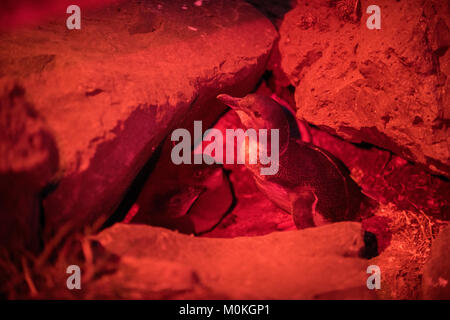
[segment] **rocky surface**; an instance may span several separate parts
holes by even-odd
[[[117,206],[131,182],[157,146],[173,128],[192,126],[193,119],[203,119],[205,126],[213,121],[223,109],[222,105],[215,102],[215,97],[220,91],[240,96],[251,90],[263,72],[276,32],[269,20],[248,4],[240,1],[204,1],[202,6],[187,5],[181,0],[160,5],[157,1],[133,1],[92,11],[83,10],[81,30],[67,31],[64,16],[52,22],[33,28],[0,34],[0,77],[11,79],[25,88],[28,99],[45,120],[56,142],[60,160],[57,189],[45,199],[44,206],[47,226],[54,227],[68,222],[84,224],[111,213]]]
[[[139,195],[124,220],[134,223],[140,223],[163,227],[183,233],[197,235],[212,230],[222,219],[233,205],[234,200],[229,179],[222,166],[218,164],[182,164],[176,165],[171,161],[172,141],[167,140],[161,148],[161,154],[154,168],[140,190]]]
[[[268,17],[277,28],[281,25],[284,15],[292,9],[296,4],[296,0],[245,0],[263,13],[267,17]]]
[[[25,90],[10,81],[0,80],[2,90],[0,94],[0,220],[0,247],[6,247],[23,250],[23,246],[33,250],[39,249],[39,244],[36,240],[40,231],[40,195],[42,188],[48,184],[58,168],[58,154],[55,142],[43,118],[28,101]]]
[[[422,298],[422,291],[421,289],[424,266],[430,254],[432,241],[434,237],[439,234],[446,223],[436,219],[431,218],[424,214],[406,210],[400,210],[394,204],[380,205],[378,209],[373,217],[364,221],[362,225],[364,229],[377,235],[379,255],[371,259],[371,263],[380,267],[381,273],[381,289],[377,291],[378,297],[382,299],[409,300]]]
[[[428,172],[449,176],[448,134],[450,73],[448,3],[435,0],[415,0],[408,2],[379,1],[382,12],[382,30],[372,32],[365,27],[367,1],[339,0],[299,1],[298,7],[285,15],[294,1],[249,0],[281,30],[281,39],[271,51],[276,35],[273,25],[252,7],[241,1],[160,2],[100,0],[98,4],[115,3],[98,11],[91,8],[89,0],[82,0],[82,31],[69,31],[65,28],[64,1],[40,0],[43,9],[30,21],[23,21],[23,11],[0,13],[0,27],[10,31],[0,34],[0,247],[25,243],[30,249],[36,247],[40,221],[55,229],[68,222],[82,225],[125,208],[129,211],[124,221],[155,223],[145,218],[148,213],[184,212],[191,199],[200,213],[202,237],[187,236],[166,229],[134,224],[117,224],[101,232],[92,242],[75,233],[62,240],[77,244],[44,249],[44,258],[23,260],[20,269],[31,266],[17,292],[46,298],[255,299],[324,299],[377,298],[365,285],[367,265],[378,264],[382,271],[382,290],[375,292],[383,299],[449,298],[448,227],[433,241],[450,216],[449,181]],[[343,160],[364,192],[380,204],[371,217],[359,223],[345,222],[297,232],[291,216],[278,208],[257,189],[252,178],[243,165],[176,168],[162,156],[150,179],[135,187],[156,156],[158,146],[175,127],[191,128],[193,120],[202,119],[205,130],[224,110],[214,97],[222,91],[239,97],[251,90],[266,67],[264,94],[276,93],[296,109],[298,118],[312,122],[307,139]],[[78,263],[83,270],[83,290],[76,292],[65,289],[67,264]],[[381,254],[370,261],[359,258],[364,240],[361,229],[371,232],[378,241],[365,251],[376,250]],[[242,127],[236,115],[230,111],[214,126],[222,131]],[[53,181],[55,189],[44,201],[45,219],[40,218],[42,191]],[[12,32],[12,21],[37,26]],[[211,190],[199,205],[197,191],[205,186]],[[16,277],[0,274],[4,284]],[[7,1],[0,8],[14,7],[13,1]],[[229,212],[231,200],[230,188],[236,200]],[[350,142],[369,142],[357,145]]]
[[[0,4],[0,30],[9,31],[20,28],[39,25],[41,23],[53,20],[55,16],[66,13],[67,7],[74,4],[78,5],[82,10],[102,7],[109,3],[118,2],[122,0],[77,0],[75,4],[72,0],[35,0],[31,1],[27,0],[3,0]]]
[[[108,251],[120,257],[122,261],[117,273],[105,277],[103,291],[111,289],[111,283],[133,288],[132,298],[159,297],[172,298],[181,297],[190,299],[195,298],[224,297],[234,299],[261,299],[364,298],[373,297],[366,287],[368,261],[357,257],[364,245],[360,223],[338,223],[322,227],[289,232],[275,233],[266,236],[223,239],[194,238],[163,229],[147,226],[118,224],[100,233],[96,238]],[[127,290],[111,290],[119,294],[127,295]],[[116,281],[116,276],[127,281]]]
[[[364,12],[371,3],[364,0],[360,2],[361,11],[346,15],[341,12],[345,5],[356,1],[299,1],[296,8],[286,14],[280,29],[279,49],[281,56],[281,66],[296,89],[295,96],[298,117],[353,142],[367,142],[391,151],[407,159],[423,165],[433,172],[450,177],[450,161],[448,121],[449,117],[449,53],[447,49],[449,41],[449,6],[447,2],[429,0],[401,1],[380,1],[376,3],[381,9],[381,30],[369,30],[366,26],[366,19],[370,16]]]
[[[449,245],[450,241],[450,227],[446,227],[433,242],[431,249],[431,256],[425,267],[422,282],[423,298],[428,299],[450,299],[450,249]]]
[[[351,171],[353,177],[367,195],[383,204],[393,203],[401,210],[410,210],[419,213],[423,212],[436,218],[450,220],[450,200],[447,196],[450,192],[450,183],[446,180],[430,174],[425,170],[387,151],[370,146],[360,147],[336,137],[316,128],[312,127],[310,129],[313,143],[330,152],[343,161]]]

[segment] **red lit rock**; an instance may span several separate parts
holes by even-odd
[[[56,190],[45,199],[46,222],[52,228],[70,221],[76,224],[85,224],[114,211],[133,179],[164,137],[175,128],[191,126],[194,119],[202,119],[207,127],[223,110],[223,105],[216,103],[215,97],[220,91],[242,96],[250,91],[262,74],[276,34],[272,24],[255,9],[242,1],[205,2],[201,7],[189,6],[187,10],[180,10],[184,2],[180,0],[158,6],[158,1],[133,1],[115,5],[96,11],[83,10],[82,30],[67,31],[64,18],[33,29],[1,34],[2,45],[0,50],[1,76],[19,79],[24,86],[30,101],[45,119],[55,138],[61,161],[58,175],[59,183]]]
[[[82,10],[82,14],[85,9],[99,8],[117,0],[78,0],[75,2],[71,0],[3,0],[0,4],[0,28],[7,31],[15,28],[19,28],[29,26],[35,26],[41,23],[48,21],[57,17],[69,17],[66,13],[67,7],[74,4],[78,5]]]
[[[450,245],[449,247],[450,239],[450,227],[446,227],[433,242],[431,250],[431,255],[429,260],[425,266],[422,283],[423,295],[423,299],[450,299]]]
[[[344,162],[351,172],[354,178],[366,194],[382,203],[394,203],[401,210],[422,211],[429,215],[442,219],[450,220],[450,200],[448,196],[450,192],[450,183],[397,156],[393,155],[387,151],[368,146],[360,147],[315,128],[310,128],[313,143],[330,152]]]
[[[20,85],[7,81],[1,81],[0,106],[0,246],[3,247],[35,250],[39,248],[39,236],[41,215],[40,208],[40,194],[43,188],[48,184],[58,168],[58,154],[55,141],[45,121],[30,102],[25,91]]]
[[[367,142],[392,151],[406,159],[419,163],[436,173],[450,177],[450,159],[448,121],[449,108],[448,71],[448,33],[449,28],[448,3],[440,1],[383,1],[376,3],[381,9],[381,30],[370,30],[365,26],[368,15],[364,12],[371,2],[361,1],[362,17],[356,22],[341,17],[338,6],[330,6],[330,1],[299,1],[297,7],[287,14],[280,29],[279,47],[282,67],[296,89],[297,116],[332,133],[354,142]],[[306,19],[312,23],[301,23]]]
[[[390,221],[388,218],[379,216],[375,216],[365,219],[362,223],[362,228],[366,231],[372,233],[376,237],[377,241],[377,250],[378,254],[382,253],[390,244],[392,236],[391,232],[389,229],[389,225]]]
[[[259,10],[267,17],[271,20],[274,25],[278,28],[282,21],[285,14],[292,9],[295,5],[296,0],[286,0],[282,1],[278,0],[248,0],[247,2],[251,3],[254,6]]]
[[[224,299],[228,298],[225,294],[213,292],[200,281],[195,270],[181,263],[176,263],[148,257],[139,257],[125,256],[121,260],[117,271],[112,275],[105,276],[89,285],[90,299],[194,299]]]
[[[166,141],[161,149],[161,154],[152,172],[140,191],[135,206],[137,211],[131,219],[132,223],[142,223],[150,225],[163,227],[188,234],[200,234],[211,230],[220,222],[233,204],[233,197],[229,180],[221,165],[215,164],[182,164],[176,165],[171,161],[172,141]]]
[[[148,283],[157,288],[162,288],[169,292],[168,284],[174,284],[174,288],[183,288],[186,293],[182,296],[187,299],[216,297],[221,295],[230,299],[297,299],[330,298],[337,299],[375,297],[366,287],[368,261],[357,257],[364,244],[360,223],[347,222],[328,225],[323,227],[276,233],[263,236],[226,239],[195,238],[154,227],[118,224],[102,232],[96,237],[107,250],[128,261],[135,260],[134,268],[139,268],[138,272],[128,272],[126,278],[119,274],[125,281],[114,281],[115,274],[103,279],[103,291],[108,290],[108,285],[112,283],[127,287],[136,287],[132,294],[145,297],[145,290],[150,291],[152,287],[143,288],[138,284]],[[209,289],[200,296],[196,292],[198,286]],[[163,263],[167,264],[167,272],[155,272],[155,270],[164,270]],[[147,263],[149,258],[160,263]],[[112,292],[127,292],[116,288]],[[192,282],[192,274],[196,275],[196,281]],[[181,269],[175,273],[174,265]],[[183,280],[175,274],[184,275]],[[137,263],[143,261],[142,265]]]

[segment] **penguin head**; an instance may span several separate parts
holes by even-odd
[[[247,128],[260,129],[264,128],[269,129],[276,129],[285,130],[289,125],[281,105],[269,97],[255,94],[250,94],[242,98],[233,97],[226,94],[221,94],[217,96],[217,98],[236,112],[240,119],[243,125]]]
[[[290,125],[283,107],[271,98],[266,96],[255,94],[250,94],[242,98],[233,97],[226,94],[220,94],[216,98],[234,110],[240,118],[242,124],[248,129],[253,129],[257,130],[262,129],[279,129],[280,148],[282,154],[287,147],[290,136]]]
[[[252,128],[256,129],[265,127],[263,116],[259,107],[255,105],[256,100],[254,95],[249,95],[243,98],[238,98],[230,96],[225,94],[217,95],[218,100],[219,100],[228,106],[236,112],[240,119],[242,124],[247,128]]]

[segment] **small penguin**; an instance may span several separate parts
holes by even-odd
[[[279,129],[279,171],[273,175],[261,175],[259,170],[260,164],[244,164],[251,172],[258,187],[271,201],[284,210],[292,214],[296,226],[300,229],[317,226],[333,222],[356,219],[364,196],[361,192],[359,187],[350,177],[348,169],[339,160],[329,153],[312,144],[301,141],[291,119],[293,115],[288,112],[279,104],[269,97],[255,94],[250,94],[243,98],[237,98],[222,94],[216,97],[236,112],[245,128],[250,129]]]

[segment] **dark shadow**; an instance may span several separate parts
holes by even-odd
[[[283,19],[284,15],[289,11],[295,7],[295,1],[291,0],[245,0],[256,8],[268,18],[269,18],[276,27],[278,24],[277,22]]]
[[[107,220],[102,227],[102,229],[112,226],[114,223],[122,221],[138,198],[139,194],[150,175],[153,171],[160,157],[163,146],[166,139],[163,140],[147,162],[142,168],[133,181],[124,196],[121,202],[118,207],[115,211]]]

